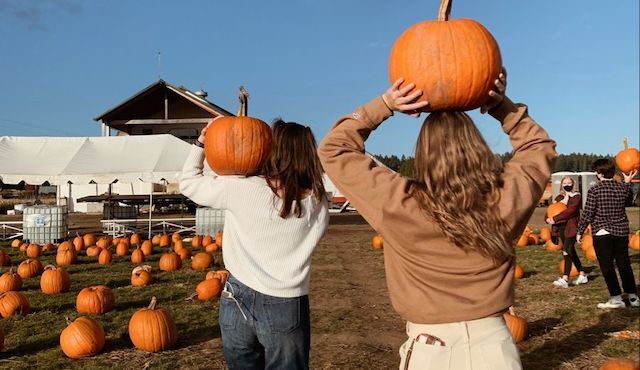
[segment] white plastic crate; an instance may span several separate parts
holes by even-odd
[[[33,243],[43,244],[44,243],[56,243],[66,238],[68,233],[68,214],[66,206],[48,206],[32,206],[24,208],[23,219],[23,224],[24,240]]]

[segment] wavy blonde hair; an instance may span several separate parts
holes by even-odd
[[[413,195],[418,201],[422,210],[437,223],[450,241],[463,250],[474,250],[500,264],[514,258],[514,251],[507,224],[500,218],[498,209],[499,189],[504,185],[502,180],[503,166],[499,158],[492,152],[469,116],[463,112],[442,111],[431,113],[424,121],[417,141],[414,166],[416,178],[413,189]]]

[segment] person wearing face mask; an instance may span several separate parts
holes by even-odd
[[[575,285],[583,284],[588,282],[587,276],[583,270],[581,262],[577,254],[575,247],[577,228],[580,216],[580,209],[582,202],[580,193],[574,191],[574,182],[572,178],[568,177],[564,177],[561,182],[562,192],[555,198],[555,202],[559,202],[564,203],[567,207],[563,212],[553,217],[547,217],[546,222],[552,226],[552,237],[561,239],[563,246],[564,270],[563,276],[554,281],[553,285],[558,287],[565,288],[569,288],[569,275],[573,264],[579,272],[579,276],[572,282]]]
[[[596,304],[599,309],[612,309],[625,307],[615,267],[617,266],[624,291],[628,296],[629,304],[633,307],[640,307],[640,301],[637,294],[637,289],[629,257],[628,250],[629,221],[624,206],[631,201],[632,193],[630,182],[639,171],[635,170],[628,174],[623,174],[625,183],[619,183],[613,179],[615,172],[615,163],[610,159],[603,158],[596,160],[593,164],[593,170],[601,182],[589,189],[584,212],[578,226],[577,235],[577,241],[580,242],[583,233],[589,224],[593,229],[594,248],[599,265],[611,298],[607,302]]]

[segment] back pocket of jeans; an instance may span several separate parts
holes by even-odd
[[[264,304],[265,315],[270,329],[273,333],[290,333],[297,329],[300,325],[300,318],[301,314],[300,305],[300,297],[291,298],[269,297],[265,297]]]
[[[483,344],[479,347],[482,353],[482,359],[484,363],[484,369],[489,370],[521,370],[522,368],[519,355],[518,350],[513,340],[510,338],[499,342]]]

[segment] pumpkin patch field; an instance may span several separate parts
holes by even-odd
[[[48,246],[29,247],[0,242],[0,262],[9,262],[0,271],[0,288],[14,290],[0,297],[0,339],[4,338],[4,346],[0,341],[0,369],[100,369],[225,369],[218,323],[219,292],[226,278],[221,247],[211,238],[205,243],[203,238],[189,239],[192,235],[158,237],[153,244],[136,237],[109,243],[100,241],[100,233],[53,248]],[[381,242],[371,245],[376,232],[357,215],[333,215],[329,230],[313,255],[310,293],[312,336],[310,364],[312,369],[395,369],[399,361],[398,348],[406,338],[404,322],[393,309],[389,301],[384,272],[384,249],[393,247]],[[515,247],[519,266],[514,311],[519,347],[524,369],[597,369],[612,357],[639,361],[640,309],[598,310],[595,304],[605,301],[608,295],[597,261],[590,261],[578,244],[578,253],[589,275],[590,283],[567,289],[554,288],[551,282],[558,277],[561,252],[545,247],[545,235],[540,235],[546,209],[538,208],[530,220],[526,245]],[[629,249],[637,283],[640,283],[640,251]],[[638,209],[628,210],[633,231],[637,229],[639,218]]]

